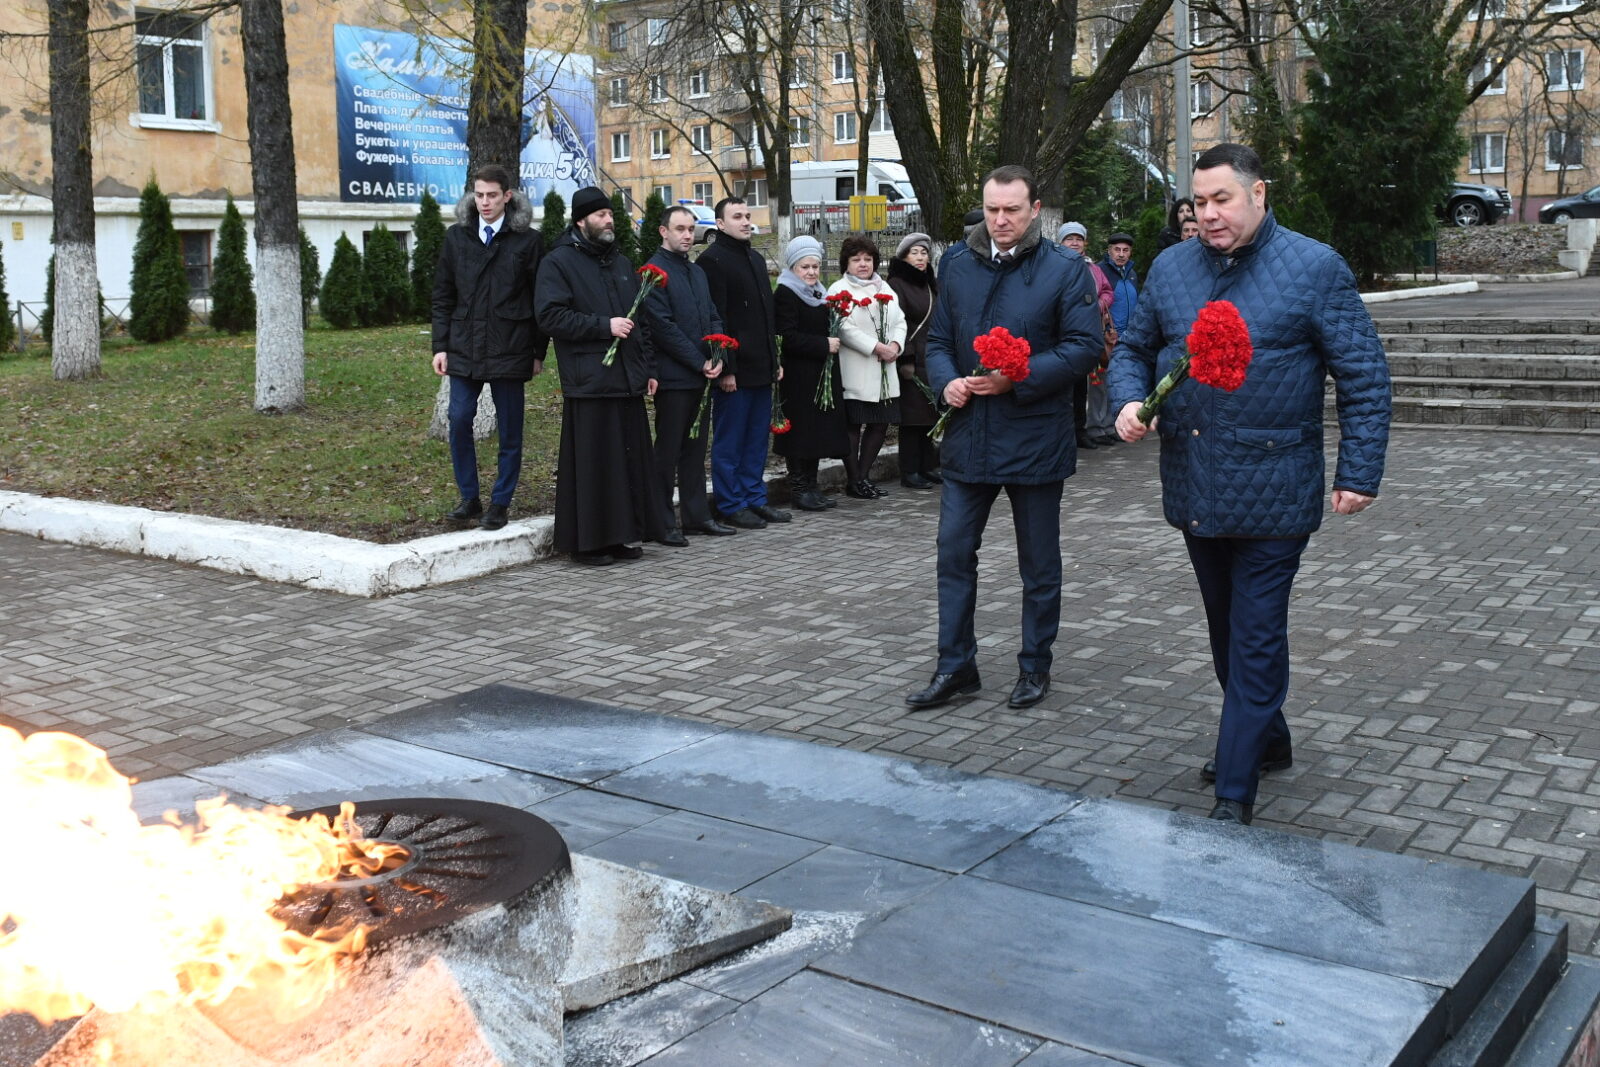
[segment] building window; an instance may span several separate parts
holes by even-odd
[[[1576,9],[1581,6],[1582,0],[1549,0],[1543,10],[1546,12],[1556,12],[1571,11]]]
[[[1546,71],[1550,90],[1578,90],[1584,88],[1584,53],[1582,49],[1568,49],[1546,53]]]
[[[145,117],[188,125],[202,124],[211,129],[211,81],[206,20],[178,13],[156,12],[137,12],[136,17],[136,42],[140,115]]]
[[[708,204],[712,201],[713,195],[713,183],[709,182],[697,182],[692,185],[693,199]]]
[[[753,120],[746,120],[732,125],[731,130],[735,145],[742,149],[749,149],[757,146],[754,122]]]
[[[627,47],[628,29],[626,22],[617,21],[609,23],[607,27],[607,46],[609,51],[619,53],[626,51]]]
[[[668,76],[664,74],[651,74],[649,78],[649,100],[654,103],[664,102],[668,97]]]
[[[857,115],[854,111],[837,113],[833,116],[834,120],[834,144],[844,144],[857,142]]]
[[[189,289],[190,298],[208,295],[211,284],[211,263],[212,233],[208,231],[178,231]]]
[[[809,73],[809,66],[804,57],[797,57],[792,60],[792,65],[788,85],[792,89],[803,88],[808,85]]]
[[[804,115],[790,115],[790,146],[795,147],[807,147],[811,144],[810,124],[809,117]]]
[[[664,159],[670,157],[670,130],[664,128],[652,130],[650,135],[652,159]]]
[[[1120,89],[1114,92],[1110,103],[1111,119],[1118,121],[1133,121],[1142,119],[1150,113],[1150,90],[1146,87],[1137,87],[1129,90]]]
[[[691,126],[691,145],[694,150],[703,154],[709,153],[712,148],[712,141],[711,128],[709,124]]]
[[[652,187],[652,194],[658,197],[664,205],[670,205],[674,202],[672,195],[673,191],[671,185],[657,185]]]
[[[1192,118],[1202,117],[1210,113],[1213,107],[1212,98],[1212,83],[1205,78],[1191,83],[1190,88],[1190,113]]]
[[[608,105],[614,107],[626,106],[628,102],[628,80],[624,77],[612,77],[609,82]]]
[[[1470,84],[1475,85],[1490,77],[1498,61],[1491,57],[1486,57],[1474,71]],[[1505,68],[1501,67],[1499,71],[1493,74],[1493,79],[1485,90],[1483,95],[1497,95],[1506,93],[1506,83]]]
[[[833,82],[847,82],[853,80],[855,75],[854,71],[853,54],[847,51],[833,52],[832,59]]]
[[[667,39],[669,23],[667,19],[651,18],[647,20],[647,45],[655,47],[665,44]]]
[[[1547,132],[1545,169],[1552,170],[1579,168],[1583,167],[1583,139],[1576,131],[1562,130],[1551,130]]]
[[[1469,169],[1474,173],[1488,173],[1505,172],[1506,135],[1502,133],[1484,133],[1472,135]]]
[[[694,98],[702,98],[708,96],[710,92],[709,85],[709,70],[701,68],[690,72],[689,79],[689,97]]]
[[[839,22],[850,20],[852,12],[851,0],[830,0],[830,14],[832,21]]]
[[[768,198],[768,183],[766,179],[758,179],[753,182],[747,181],[740,183],[740,197],[745,200],[747,205],[754,208],[767,206]]]
[[[872,133],[885,134],[893,133],[893,125],[889,110],[883,97],[879,97],[877,101],[873,119],[870,129]]]
[[[1478,0],[1469,10],[1468,15],[1469,19],[1493,20],[1503,18],[1506,13],[1506,0]]]
[[[623,131],[611,133],[611,162],[619,162],[631,160],[631,136],[629,132]]]
[[[1255,94],[1255,85],[1252,77],[1246,75],[1241,92],[1241,113],[1247,115],[1255,114],[1259,105]]]

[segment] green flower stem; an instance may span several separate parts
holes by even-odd
[[[1151,423],[1170,392],[1189,375],[1190,363],[1190,354],[1186,351],[1168,374],[1163,377],[1154,390],[1146,399],[1137,413],[1138,420],[1147,425]]]

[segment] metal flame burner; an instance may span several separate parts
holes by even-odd
[[[292,928],[306,935],[339,936],[358,925],[368,925],[368,945],[440,927],[469,914],[512,899],[555,874],[570,869],[570,855],[559,833],[548,822],[520,809],[478,801],[429,798],[405,798],[358,803],[354,818],[366,837],[402,846],[408,854],[397,867],[369,876],[355,876],[299,888],[279,902],[276,914]],[[299,818],[321,813],[334,820],[340,811],[336,805],[293,813]]]

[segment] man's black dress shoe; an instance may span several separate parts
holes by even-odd
[[[744,508],[723,517],[726,524],[741,529],[752,530],[766,528],[767,521],[755,513],[752,509]]]
[[[942,473],[938,470],[922,471],[922,476],[935,484],[943,484]]]
[[[1208,818],[1215,821],[1250,825],[1253,818],[1253,805],[1232,800],[1219,798],[1216,803]]]
[[[1090,450],[1094,450],[1099,447],[1092,438],[1085,434],[1081,433],[1076,435],[1076,444],[1079,449]]]
[[[1277,750],[1269,749],[1264,753],[1257,773],[1268,773],[1290,768],[1293,764],[1292,747],[1285,747]],[[1214,760],[1208,760],[1201,769],[1200,776],[1204,782],[1210,783],[1216,781],[1216,766]]]
[[[912,708],[931,708],[941,706],[956,696],[973,694],[980,689],[980,679],[975,666],[964,670],[953,673],[935,673],[927,687],[906,697],[904,702]]]
[[[449,520],[459,522],[467,522],[482,515],[484,510],[479,497],[475,497],[468,499],[464,499],[451,511],[446,516]]]
[[[508,506],[491,503],[485,511],[480,526],[485,530],[497,530],[503,528],[508,522]]]
[[[689,525],[683,528],[684,532],[709,536],[728,536],[736,534],[737,530],[715,520],[709,519],[702,523]]]
[[[1050,678],[1047,672],[1020,672],[1008,702],[1010,708],[1026,708],[1038,703],[1048,693],[1050,686]]]
[[[571,557],[575,563],[590,566],[605,566],[610,565],[615,561],[609,551],[602,549],[598,550],[574,552]]]
[[[656,539],[659,544],[671,547],[687,547],[689,543],[681,529],[673,528],[668,530],[660,537]]]
[[[788,523],[793,519],[790,512],[782,510],[766,505],[756,505],[749,509],[768,523]]]
[[[795,492],[792,498],[794,505],[801,510],[811,512],[826,510],[832,505],[819,490],[812,488],[805,488]]]
[[[620,561],[641,559],[644,554],[643,546],[616,545],[609,548],[608,552],[612,559]]]
[[[1103,447],[1117,445],[1122,443],[1121,439],[1114,434],[1109,433],[1100,435],[1094,438],[1096,444]]]
[[[920,473],[914,471],[900,479],[902,486],[911,489],[930,489],[934,487],[935,483]]]

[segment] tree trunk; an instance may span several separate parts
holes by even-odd
[[[49,0],[49,63],[55,263],[55,293],[52,344],[52,373],[57,380],[79,380],[100,375],[100,311],[96,257],[90,110],[90,74],[87,32],[89,0]]]
[[[1057,26],[1057,7],[1051,0],[1005,0],[1004,6],[1009,26],[1007,62],[1001,100],[997,161],[1002,164],[1020,164],[1034,171],[1040,140],[1043,109],[1054,53],[1048,45]]]
[[[515,176],[520,174],[522,99],[525,70],[525,46],[527,35],[527,0],[474,0],[473,66],[468,115],[468,179],[478,167],[489,164],[503,165]]]
[[[448,406],[450,390],[450,380],[446,377],[441,379],[436,396],[428,434],[429,438],[440,441],[448,441]],[[478,405],[473,424],[473,435],[475,440],[484,440],[496,433],[496,415],[492,400],[492,391],[485,387],[480,393]]]
[[[241,22],[255,214],[257,308],[254,410],[271,415],[304,408],[304,332],[300,285],[300,253],[296,169],[281,0],[241,0]]]
[[[970,180],[963,167],[952,169],[948,152],[935,129],[922,73],[902,0],[866,0],[868,27],[876,42],[883,67],[886,102],[905,165],[932,237],[951,240],[961,234],[962,201],[958,198],[963,184]],[[966,109],[963,90],[957,89],[952,110],[946,109],[948,95],[943,80],[950,62],[946,52],[953,52],[959,76],[962,27],[959,0],[935,0],[934,51],[940,86],[940,128],[947,139],[955,128],[961,130],[954,150],[961,165],[965,160]]]

